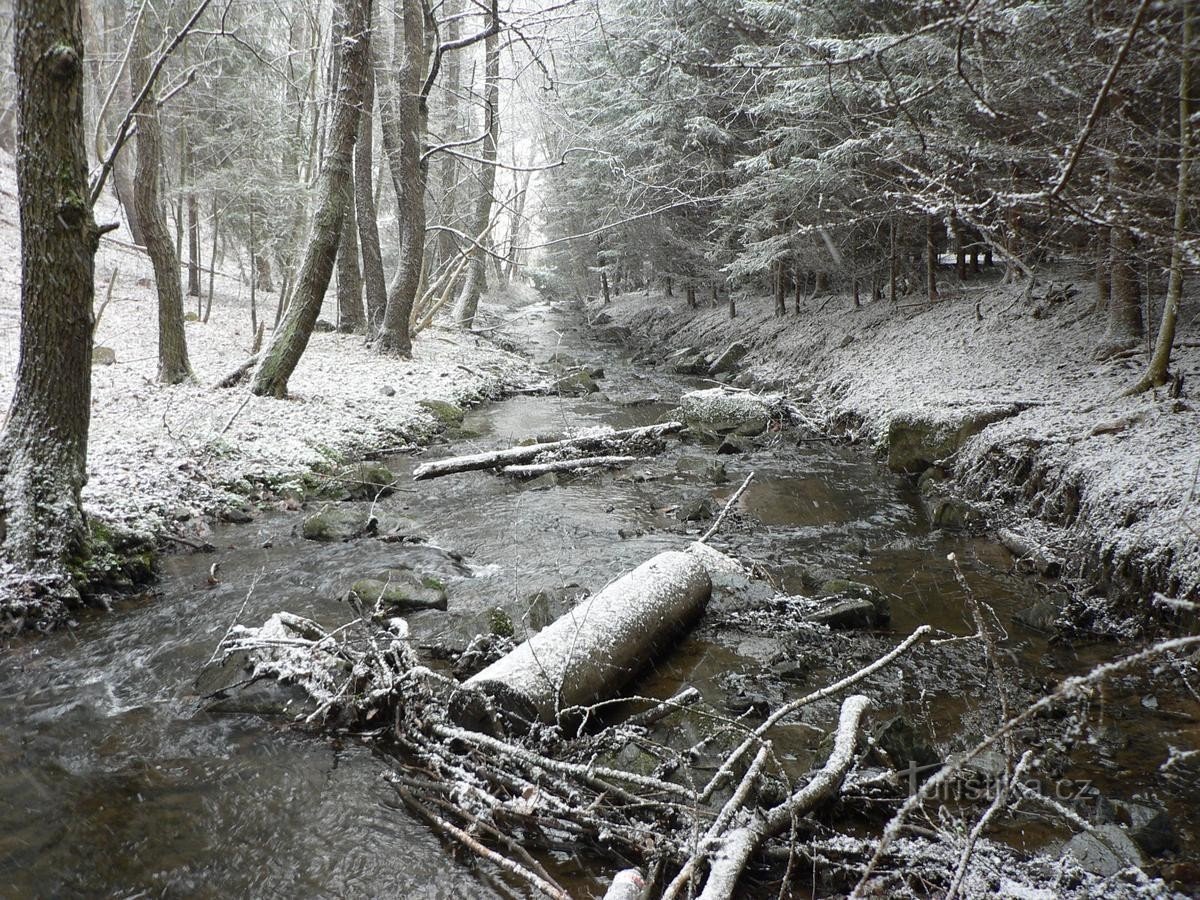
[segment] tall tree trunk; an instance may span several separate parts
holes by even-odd
[[[486,232],[491,218],[500,123],[499,108],[499,56],[500,48],[496,7],[493,2],[490,22],[493,32],[485,40],[485,97],[487,130],[481,149],[482,161],[475,205],[469,235],[482,235],[480,243],[487,244]],[[468,329],[473,326],[480,298],[485,286],[486,260],[484,250],[478,245],[470,249],[471,258],[458,300],[456,313],[459,324]]]
[[[21,322],[15,388],[0,443],[0,552],[12,569],[0,594],[0,613],[9,623],[45,627],[63,621],[68,603],[78,599],[67,574],[67,563],[85,547],[86,523],[79,496],[86,479],[86,451],[90,413],[94,262],[99,237],[90,202],[83,125],[83,42],[79,0],[18,0],[14,10],[17,107],[17,179],[21,242]]]
[[[1132,232],[1123,225],[1115,225],[1111,227],[1110,255],[1110,298],[1108,308],[1108,325],[1102,342],[1094,355],[1099,359],[1106,359],[1137,347],[1145,335],[1141,304],[1141,295],[1134,252],[1135,246]]]
[[[935,221],[933,215],[926,215],[926,267],[927,299],[930,304],[938,300],[937,268],[938,262]]]
[[[354,192],[352,183],[348,188],[348,194],[337,258],[337,273],[338,331],[345,333],[365,333],[365,317],[362,298],[362,279],[359,267],[359,251],[358,234],[354,209]]]
[[[956,211],[952,210],[950,214],[950,227],[955,257],[955,269],[956,277],[960,283],[966,279],[966,252],[962,232],[961,224]]]
[[[1095,252],[1096,256],[1094,274],[1096,293],[1096,298],[1095,308],[1096,312],[1107,312],[1111,298],[1111,233],[1109,228],[1102,226],[1097,229],[1095,241]]]
[[[603,299],[603,303],[605,306],[609,305],[611,298],[610,287],[606,269],[602,269],[600,273],[600,279]]]
[[[202,319],[204,323],[208,322],[210,317],[214,293],[214,284],[217,256],[219,228],[217,201],[215,194],[212,199],[211,212],[212,246],[211,246],[207,301]]]
[[[1130,389],[1129,393],[1138,393],[1167,383],[1170,378],[1169,369],[1183,287],[1183,246],[1186,232],[1190,197],[1191,137],[1191,62],[1190,57],[1193,32],[1192,8],[1190,3],[1184,2],[1182,24],[1178,114],[1179,126],[1179,145],[1177,181],[1168,286],[1158,332],[1153,353],[1144,376]]]
[[[774,315],[777,317],[782,317],[786,315],[786,284],[784,274],[784,266],[782,260],[777,260],[774,264]]]
[[[461,120],[462,66],[458,53],[452,52],[443,57],[441,82],[444,86],[443,110],[446,122],[446,141],[460,140],[464,131]],[[440,160],[440,217],[442,224],[452,227],[460,226],[458,184],[462,168],[458,159],[450,153],[442,153]],[[443,0],[444,40],[448,43],[459,39],[461,35],[462,11],[462,0]],[[455,235],[448,231],[439,231],[437,239],[437,249],[434,262],[437,266],[443,265],[454,256],[458,248]]]
[[[182,137],[184,160],[182,166],[187,185],[186,202],[188,245],[188,294],[197,298],[197,305],[202,294],[201,281],[201,260],[198,200],[194,189],[195,175],[195,163],[190,141],[185,129]]]
[[[362,261],[362,272],[365,294],[366,331],[369,338],[373,338],[381,323],[387,303],[387,288],[380,243],[376,206],[373,189],[373,120],[372,113],[375,75],[373,66],[368,66],[365,78],[363,99],[357,141],[354,152],[354,187],[355,207]]]
[[[411,319],[421,280],[425,239],[425,189],[428,167],[421,159],[426,131],[427,107],[421,92],[428,62],[428,49],[425,37],[423,6],[416,0],[402,0],[404,10],[397,20],[393,60],[396,71],[395,84],[387,84],[388,78],[379,79],[381,132],[398,202],[399,250],[399,268],[388,297],[382,324],[374,343],[379,351],[407,357],[411,355]]]
[[[138,156],[134,187],[134,205],[142,226],[153,268],[158,298],[158,380],[168,384],[176,384],[191,378],[184,323],[180,263],[162,207],[159,188],[163,161],[161,132],[156,100],[152,93],[147,95],[136,116],[138,135]],[[149,25],[147,16],[136,30],[129,63],[131,83],[144,85],[149,77],[152,50],[147,32]]]
[[[308,344],[331,278],[352,178],[352,158],[366,67],[370,64],[369,47],[370,0],[337,0],[334,11],[335,18],[341,25],[342,41],[337,95],[333,102],[333,122],[323,168],[318,178],[316,210],[293,295],[283,320],[275,331],[254,376],[252,393],[286,398],[288,381]]]

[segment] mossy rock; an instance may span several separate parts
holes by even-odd
[[[557,380],[552,387],[552,392],[565,396],[582,396],[598,392],[599,388],[594,379],[586,371],[576,371]]]
[[[331,499],[370,501],[392,493],[396,475],[381,462],[365,461],[339,469],[326,484],[321,493]]]
[[[376,533],[378,529],[378,519],[367,510],[353,507],[337,506],[331,505],[305,519],[301,528],[302,536],[306,539],[319,542],[333,542],[346,541],[359,537]]]
[[[880,591],[866,584],[842,578],[833,578],[825,581],[819,587],[818,594],[823,598],[836,601],[827,607],[825,614],[827,618],[840,618],[838,625],[831,621],[825,621],[832,627],[873,627],[890,622],[890,603],[888,597]],[[837,609],[840,603],[846,603],[844,607]],[[870,605],[869,611],[863,604]]]
[[[108,366],[116,363],[116,354],[114,349],[106,346],[94,346],[92,353],[92,366]]]
[[[379,604],[384,612],[425,610],[429,609],[446,610],[448,601],[446,588],[441,581],[431,576],[420,576],[408,570],[399,569],[386,572],[382,578],[358,579],[352,585],[350,591],[360,602],[368,605]]]
[[[457,427],[462,425],[464,418],[464,410],[458,406],[450,402],[432,399],[420,399],[417,405],[426,410],[447,428]]]
[[[201,318],[199,314],[193,311],[189,311],[184,314],[184,321],[186,322],[193,323],[200,322]]]
[[[130,591],[153,580],[157,551],[151,539],[135,532],[91,519],[82,551],[67,564],[72,582],[82,595]]]

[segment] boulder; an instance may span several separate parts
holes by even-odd
[[[739,341],[734,341],[711,365],[708,371],[710,375],[714,376],[725,373],[731,373],[748,353],[749,349],[745,344]]]
[[[582,396],[598,392],[599,388],[595,381],[587,372],[580,370],[564,376],[555,381],[551,389],[552,392],[565,396]]]
[[[1040,601],[1029,607],[1014,614],[1014,620],[1029,628],[1042,633],[1054,633],[1057,629],[1057,621],[1064,611],[1066,604],[1066,595],[1058,595],[1058,598],[1052,597]]]
[[[677,520],[684,523],[704,521],[711,518],[715,511],[713,500],[706,496],[683,501],[676,509],[674,515]]]
[[[718,460],[694,457],[681,457],[676,464],[676,471],[682,475],[691,476],[717,483],[724,483],[728,481],[728,476],[725,465]]]
[[[875,746],[887,757],[886,762],[895,767],[898,772],[907,773],[918,782],[923,781],[941,766],[941,757],[932,747],[923,729],[919,730],[904,716],[896,716],[876,727],[873,737]]]
[[[1111,804],[1114,810],[1116,822],[1124,826],[1131,839],[1147,854],[1156,855],[1178,847],[1178,842],[1171,820],[1166,810],[1161,807],[1143,802],[1114,800]]]
[[[890,603],[888,597],[882,592],[866,584],[841,578],[831,578],[821,583],[817,592],[825,600],[851,600],[869,603],[872,610],[872,620],[866,626],[840,626],[843,627],[873,627],[890,622]],[[827,622],[832,627],[839,627]],[[843,615],[850,616],[848,611]]]
[[[672,371],[676,374],[688,376],[701,376],[708,373],[709,364],[706,356],[703,352],[695,351],[683,356],[675,360],[672,364]]]
[[[871,628],[877,624],[877,617],[875,607],[870,601],[856,598],[831,598],[814,611],[806,615],[807,621],[837,629]]]
[[[925,506],[932,525],[937,528],[943,528],[957,530],[968,530],[982,526],[984,519],[982,513],[969,503],[959,498],[942,496],[932,496],[925,499]]]
[[[970,438],[991,424],[1018,414],[1022,408],[1019,404],[991,404],[967,408],[941,409],[937,411],[912,411],[896,415],[889,423],[886,439],[887,464],[894,471],[915,474],[952,455]]]
[[[335,542],[344,541],[377,533],[379,520],[366,509],[356,507],[330,505],[305,519],[302,525],[301,533],[305,539],[321,542]]]
[[[680,406],[682,416],[689,426],[698,431],[718,436],[733,434],[740,436],[753,436],[761,433],[766,429],[780,399],[775,395],[760,395],[718,387],[686,393],[681,397]]]
[[[337,499],[371,501],[392,493],[396,477],[387,466],[380,462],[365,461],[342,468],[335,478],[329,494]]]
[[[94,346],[92,353],[92,366],[108,366],[116,363],[116,354],[114,349],[106,346]]]
[[[397,611],[409,611],[430,609],[445,610],[447,606],[447,593],[444,585],[440,580],[428,575],[420,576],[406,569],[388,570],[382,577],[355,580],[349,592],[362,603],[369,606],[377,603],[383,608],[382,616]]]
[[[447,428],[456,427],[462,425],[464,417],[464,410],[455,404],[445,401],[433,399],[420,399],[417,405],[429,412]]]
[[[184,321],[190,323],[200,322],[201,318],[199,314],[193,311],[189,311],[184,314]]]
[[[313,327],[313,333],[331,333],[336,331],[336,326],[324,319],[318,319]]]
[[[1109,877],[1131,866],[1142,868],[1147,863],[1139,847],[1125,830],[1115,823],[1097,826],[1093,831],[1076,834],[1064,845],[1064,850],[1074,855],[1084,869],[1102,877]]]

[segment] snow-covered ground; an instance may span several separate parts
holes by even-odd
[[[848,297],[810,302],[807,310],[776,320],[768,298],[743,299],[732,323],[725,307],[689,311],[682,299],[626,295],[608,310],[637,334],[674,348],[689,346],[720,352],[735,338],[752,347],[743,367],[751,367],[757,384],[784,387],[811,398],[829,426],[854,430],[882,450],[893,419],[916,415],[931,421],[954,421],[967,408],[1017,403],[1022,411],[987,426],[960,449],[953,467],[958,489],[975,500],[990,501],[993,524],[1013,522],[1068,552],[1084,582],[1149,602],[1158,591],[1195,600],[1200,594],[1200,405],[1193,399],[1200,380],[1200,354],[1194,332],[1200,309],[1195,285],[1190,285],[1182,316],[1172,370],[1186,375],[1182,400],[1167,399],[1164,391],[1125,399],[1118,394],[1135,381],[1147,357],[1100,363],[1091,357],[1104,329],[1104,316],[1091,314],[1092,287],[1080,279],[1073,298],[1050,304],[1038,302],[1047,293],[1045,280],[1024,300],[1024,285],[1006,288],[993,279],[967,281],[960,296],[928,309],[916,304],[897,310],[883,302],[854,309]],[[1056,289],[1070,283],[1069,273],[1053,279]]]
[[[419,336],[412,361],[382,357],[369,351],[360,336],[316,333],[290,382],[291,400],[252,397],[245,386],[219,391],[210,385],[250,355],[249,289],[240,282],[236,259],[227,256],[218,269],[210,322],[187,322],[186,333],[196,382],[172,387],[156,383],[157,339],[156,298],[149,259],[138,250],[104,239],[96,260],[97,308],[102,303],[111,276],[117,271],[112,297],[99,322],[95,344],[115,350],[116,363],[95,366],[85,506],[89,513],[147,532],[203,533],[207,518],[240,499],[225,488],[248,480],[275,484],[302,476],[314,468],[419,441],[436,431],[439,422],[419,402],[426,399],[468,404],[524,381],[528,363],[477,337],[434,326]],[[0,402],[8,408],[18,354],[20,269],[17,196],[12,159],[0,152]],[[259,292],[259,315],[272,322],[278,294]],[[110,204],[97,210],[97,221],[112,221],[117,214]],[[334,322],[336,314],[332,290],[321,318]],[[185,298],[185,308],[195,311],[195,298]],[[123,228],[114,237],[128,238]]]

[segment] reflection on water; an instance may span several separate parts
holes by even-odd
[[[281,607],[335,626],[349,617],[338,597],[356,578],[382,568],[411,567],[447,583],[451,609],[411,616],[418,640],[461,643],[486,626],[488,610],[498,606],[523,623],[538,592],[593,590],[661,550],[687,541],[669,510],[702,494],[722,501],[752,469],[759,476],[739,505],[751,528],[732,529],[725,539],[733,552],[759,562],[790,592],[835,574],[861,579],[892,594],[893,629],[903,634],[924,621],[963,635],[971,631],[946,553],[955,551],[974,590],[1007,618],[1031,601],[1029,583],[1007,575],[1007,557],[989,542],[930,533],[912,487],[856,451],[819,442],[795,445],[783,434],[775,447],[724,459],[730,480],[721,487],[675,471],[681,456],[710,456],[713,448],[673,444],[666,455],[631,469],[538,489],[479,472],[410,485],[380,503],[381,514],[401,513],[415,520],[431,543],[417,547],[369,540],[333,545],[307,543],[295,535],[297,515],[266,511],[253,524],[221,528],[217,556],[180,556],[164,560],[159,600],[125,601],[111,615],[90,615],[72,632],[17,642],[0,660],[0,878],[5,897],[90,895],[494,897],[484,875],[453,860],[426,827],[410,818],[380,776],[387,766],[364,748],[295,729],[284,719],[257,713],[251,700],[217,712],[203,706],[195,676],[234,620],[256,624]],[[472,435],[432,454],[495,446],[586,425],[637,426],[663,419],[674,397],[687,387],[680,379],[634,371],[626,360],[606,358],[605,398],[513,398],[469,413],[463,427]],[[755,660],[694,636],[643,679],[642,692],[664,696],[682,682],[697,685],[715,704],[730,671],[758,678]],[[583,359],[592,351],[577,335],[550,328],[545,313],[522,320],[543,356],[561,345]],[[797,775],[813,761],[813,726],[800,724],[776,736],[780,755]],[[1017,629],[1006,647],[1030,671],[1047,665],[1045,641]],[[937,726],[953,727],[962,703],[951,696],[926,703]],[[1163,730],[1138,736],[1135,752],[1161,756],[1162,742],[1188,736]],[[599,884],[577,870],[571,882],[587,891]],[[208,585],[209,565],[220,562],[220,583]],[[411,471],[412,459],[391,463],[402,476]],[[558,859],[553,867],[570,873],[576,864]],[[537,608],[541,620],[558,611]]]

